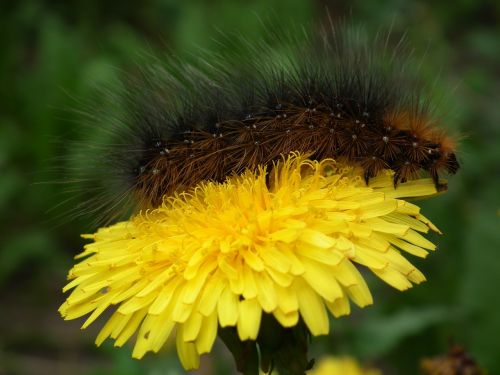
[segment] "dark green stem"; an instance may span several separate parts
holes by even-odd
[[[261,324],[260,332],[257,340],[259,345],[261,357],[261,367],[264,371],[269,372],[274,369],[281,375],[305,375],[307,371],[311,369],[313,365],[313,360],[308,360],[308,355],[309,333],[303,322],[299,321],[297,325],[291,328],[285,328],[280,325],[272,315],[264,315]]]
[[[219,328],[218,334],[219,336],[226,346],[231,352],[235,360],[237,369],[240,372],[244,375],[259,375],[259,358],[256,343],[255,341],[240,341],[236,329],[233,327],[228,327],[226,328]]]
[[[249,340],[245,341],[240,341],[236,328],[232,327],[224,328],[219,328],[219,336],[231,352],[235,360],[236,364],[237,370],[244,375],[258,375],[260,369],[268,374],[275,370],[281,375],[305,375],[307,371],[311,369],[314,362],[308,359],[308,347],[310,336],[309,332],[303,322],[299,321],[297,325],[291,328],[285,328],[279,324],[273,316],[268,314],[263,314],[259,334],[256,341]]]

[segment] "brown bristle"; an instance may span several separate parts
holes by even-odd
[[[192,129],[185,132],[183,141],[158,140],[156,150],[148,153],[142,162],[143,168],[138,175],[137,194],[142,199],[142,206],[155,206],[161,203],[163,196],[191,187],[203,180],[223,180],[226,176],[275,161],[282,155],[295,151],[312,154],[314,158],[341,158],[358,163],[365,169],[365,177],[367,181],[386,167],[395,171],[394,180],[395,185],[418,176],[421,170],[427,170],[439,188],[439,173],[444,170],[454,173],[458,167],[451,143],[447,138],[440,138],[438,143],[434,140],[421,137],[436,135],[426,127],[421,132],[422,127],[403,127],[403,119],[409,119],[405,114],[396,117],[395,123],[386,118],[379,121],[361,117],[343,115],[337,118],[329,109],[320,107],[309,108],[281,105],[275,116],[255,116],[249,119],[240,119],[222,122],[216,126],[217,132],[212,133]],[[417,119],[418,123],[425,124],[425,119]]]
[[[440,180],[442,173],[455,173],[459,168],[454,141],[439,129],[440,125],[428,100],[426,87],[412,69],[413,61],[403,43],[397,43],[394,49],[389,48],[388,37],[364,38],[356,29],[333,29],[315,37],[298,39],[277,35],[271,44],[261,43],[253,45],[243,38],[232,36],[228,42],[232,47],[248,47],[249,51],[204,56],[187,62],[171,59],[145,69],[125,83],[123,91],[98,114],[90,107],[89,116],[95,128],[104,128],[113,120],[112,139],[103,137],[103,152],[89,159],[89,169],[74,179],[84,182],[80,188],[85,194],[86,202],[82,211],[102,213],[102,219],[108,222],[138,209],[158,206],[166,196],[189,189],[204,180],[222,181],[229,176],[262,165],[268,165],[291,152],[303,153],[314,159],[332,158],[363,167],[365,182],[385,169],[394,171],[394,184],[417,177],[423,172],[430,175],[439,191],[447,188]],[[116,118],[116,102],[124,112],[123,117]]]

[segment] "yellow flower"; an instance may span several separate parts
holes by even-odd
[[[360,366],[354,358],[348,357],[326,357],[319,362],[314,368],[315,369],[306,373],[309,375],[381,375],[381,371],[374,369],[365,369]]]
[[[272,314],[283,327],[294,327],[301,316],[312,335],[328,334],[329,329],[328,310],[336,317],[350,313],[350,300],[360,307],[372,304],[372,296],[355,263],[365,266],[387,283],[402,291],[426,279],[402,254],[401,250],[422,257],[436,247],[419,233],[437,229],[421,214],[417,206],[399,198],[426,196],[437,193],[431,179],[414,180],[394,187],[391,172],[386,171],[365,185],[361,170],[331,160],[313,161],[294,153],[276,164],[269,174],[264,168],[228,178],[224,183],[204,182],[188,193],[166,198],[161,207],[141,213],[124,222],[100,229],[93,235],[83,236],[93,240],[77,258],[83,259],[68,273],[70,281],[63,291],[75,288],[59,310],[66,319],[73,319],[91,313],[82,328],[86,327],[107,309],[114,306],[115,310],[96,339],[98,346],[110,335],[120,347],[138,330],[133,356],[140,359],[148,351],[157,352],[175,331],[178,355],[185,369],[198,367],[200,355],[211,351],[219,327],[236,326],[240,340],[255,339],[258,335],[262,313]]]

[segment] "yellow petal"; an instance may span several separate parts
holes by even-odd
[[[126,302],[121,305],[118,309],[119,312],[126,315],[130,314],[141,309],[145,307],[147,308],[153,302],[156,297],[155,293],[141,298],[137,297],[134,297],[130,299]]]
[[[280,241],[286,243],[291,243],[297,240],[298,237],[300,233],[300,231],[294,228],[285,228],[287,229],[282,229],[275,232],[269,235],[268,238],[272,241]]]
[[[217,318],[217,314],[215,310],[211,315],[204,317],[202,322],[196,343],[195,342],[197,352],[201,355],[201,354],[210,352],[217,336],[218,323]]]
[[[411,288],[412,286],[411,282],[403,275],[395,270],[391,268],[387,268],[383,270],[372,270],[376,275],[387,283],[397,289],[402,291]]]
[[[202,315],[206,316],[210,316],[217,306],[218,301],[223,289],[225,288],[223,281],[219,279],[211,280],[205,285],[204,291],[202,291],[198,306],[198,310]]]
[[[343,254],[335,248],[327,249],[317,247],[305,244],[299,244],[296,249],[296,254],[301,256],[301,258],[305,257],[327,265],[335,266],[344,258]]]
[[[270,313],[276,308],[277,304],[277,298],[275,290],[275,286],[270,277],[264,271],[255,277],[257,285],[258,291],[257,298],[262,307],[263,311]]]
[[[157,318],[158,324],[150,334],[151,347],[154,352],[158,352],[167,340],[176,324],[172,319],[170,319],[169,313],[164,313],[159,317]]]
[[[124,329],[120,333],[116,340],[114,345],[120,347],[133,335],[141,323],[145,316],[147,312],[146,308],[135,312],[132,317],[128,322]]]
[[[425,249],[431,250],[435,250],[436,246],[417,232],[413,230],[409,230],[407,234],[401,237],[405,240],[416,245]]]
[[[259,253],[262,259],[265,263],[267,267],[270,267],[282,273],[288,272],[291,266],[290,261],[287,256],[279,251],[273,246],[267,246],[259,248]]]
[[[379,270],[383,269],[387,267],[389,263],[389,259],[386,259],[385,254],[381,255],[376,251],[360,245],[356,245],[356,255],[353,259],[355,262],[363,265],[371,269],[375,269]]]
[[[311,334],[315,336],[320,335],[328,334],[329,330],[329,322],[324,303],[318,295],[312,288],[307,285],[305,281],[300,280],[300,278],[297,278],[293,285],[297,295],[300,313]]]
[[[240,301],[239,306],[239,316],[237,325],[237,329],[239,337],[242,341],[250,339],[255,340],[259,332],[262,310],[259,303],[258,303],[257,299],[252,299],[248,300],[244,300]]]
[[[203,265],[200,270],[195,277],[187,281],[184,288],[184,292],[182,302],[189,304],[193,303],[197,299],[199,294],[205,283],[205,281],[208,276],[216,267],[216,262],[211,262]]]
[[[95,341],[96,345],[100,346],[105,339],[111,336],[112,332],[118,331],[118,334],[122,330],[124,326],[133,315],[125,315],[115,312],[108,320],[99,333]]]
[[[255,271],[259,272],[264,270],[264,264],[261,258],[251,250],[246,250],[248,251],[243,251],[243,256],[246,263],[249,266]]]
[[[271,278],[275,283],[276,286],[280,286],[287,287],[293,282],[294,277],[288,273],[282,273],[277,271],[272,268],[267,268],[267,272],[271,277]]]
[[[338,317],[351,314],[350,313],[350,307],[349,300],[346,296],[342,296],[344,297],[339,298],[332,302],[330,302],[326,301],[325,303],[330,312],[336,317]]]
[[[373,299],[364,279],[354,265],[348,261],[345,261],[336,266],[335,273],[336,277],[342,285],[346,287],[345,290],[348,295],[358,306],[363,307],[373,303]]]
[[[237,322],[238,318],[238,296],[232,293],[231,289],[227,285],[222,292],[219,300],[217,305],[218,311],[218,316],[221,327],[231,326],[235,326]]]
[[[201,326],[202,322],[202,315],[197,312],[193,312],[183,325],[183,341],[190,342],[195,341],[200,331]]]
[[[190,316],[194,308],[194,304],[187,304],[182,302],[184,299],[185,295],[188,291],[184,285],[179,288],[179,291],[176,299],[176,303],[173,303],[172,319],[176,322],[180,323],[184,323]]]
[[[333,301],[343,295],[341,288],[336,279],[334,274],[331,269],[319,263],[305,259],[302,261],[307,271],[301,276],[315,292],[328,301]]]
[[[300,236],[300,240],[308,244],[321,248],[329,248],[333,247],[336,243],[334,239],[320,232],[309,229],[304,229]]]
[[[287,314],[293,311],[298,311],[298,301],[297,296],[294,289],[290,287],[286,288],[278,286],[277,285],[275,289],[276,291],[278,307],[283,313]]]
[[[174,293],[181,283],[182,279],[178,277],[166,284],[161,290],[154,301],[151,305],[149,309],[149,314],[160,314],[168,305],[172,299]]]
[[[144,289],[137,293],[138,298],[139,297],[143,297],[152,292],[173,277],[175,274],[171,268],[167,268],[162,272],[154,277],[152,281],[148,283],[146,287]]]
[[[427,233],[429,228],[425,223],[411,216],[400,214],[402,213],[394,212],[385,216],[383,219],[396,224],[400,224],[408,226],[411,228],[420,232]]]
[[[364,220],[389,214],[397,209],[397,200],[389,200],[381,203],[374,204],[369,206],[366,206],[361,209],[360,215],[360,219]]]
[[[242,269],[242,275],[241,275],[243,283],[243,288],[242,295],[243,295],[245,299],[251,299],[257,296],[257,286],[254,273],[250,267],[245,267],[245,265]]]
[[[354,236],[359,237],[367,237],[371,235],[373,229],[372,226],[368,225],[353,222],[349,222],[348,225],[349,229],[353,234]]]
[[[84,329],[86,328],[110,306],[113,297],[112,295],[108,295],[108,296],[100,301],[98,306],[97,307],[87,319],[84,323],[81,328]]]
[[[278,250],[287,256],[291,264],[290,273],[293,275],[298,276],[296,275],[301,275],[305,270],[302,263],[295,253],[298,249],[298,247],[293,249],[293,250],[288,246],[284,244],[281,244],[277,243]]]
[[[177,333],[177,337],[176,344],[178,356],[184,369],[186,370],[195,369],[199,367],[199,359],[200,361],[199,355],[197,352],[196,347],[194,343],[189,343],[182,340],[183,335],[182,331],[182,327],[181,325]]]
[[[437,193],[435,185],[432,181],[432,179],[420,179],[418,180],[411,180],[407,182],[398,185],[397,189],[389,189],[385,191],[387,198],[415,197],[435,195]]]
[[[273,315],[280,324],[284,327],[293,327],[297,324],[299,319],[299,315],[298,311],[293,311],[286,313],[284,313],[281,309],[277,309],[273,311]]]
[[[365,224],[373,230],[380,232],[393,234],[401,236],[406,234],[410,228],[406,225],[403,225],[389,222],[384,219],[378,218],[373,218],[365,220]]]
[[[425,250],[415,245],[409,243],[398,238],[394,236],[390,236],[392,237],[388,237],[389,241],[400,249],[405,251],[413,255],[424,258],[428,255],[428,251]]]

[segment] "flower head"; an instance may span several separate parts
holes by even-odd
[[[283,327],[294,327],[302,319],[312,335],[328,334],[329,328],[328,311],[336,317],[350,313],[350,301],[361,307],[372,304],[372,296],[356,264],[364,266],[393,287],[404,290],[426,279],[402,254],[407,253],[422,257],[436,247],[419,233],[437,229],[421,214],[417,206],[402,199],[436,194],[435,186],[430,179],[413,180],[394,187],[392,172],[385,171],[365,184],[361,169],[347,166],[329,159],[317,162],[296,153],[276,163],[270,172],[263,168],[228,178],[224,183],[204,182],[189,192],[166,198],[160,207],[140,213],[127,221],[99,229],[96,234],[83,236],[93,240],[78,257],[81,261],[69,273],[70,282],[63,291],[75,288],[59,310],[66,319],[73,319],[91,313],[82,328],[86,327],[108,308],[116,308],[98,335],[96,343],[100,344],[108,337],[115,339],[115,346],[121,346],[137,331],[133,357],[140,358],[148,351],[158,351],[175,330],[178,355],[185,369],[197,368],[200,354],[210,352],[219,327],[236,327],[240,340],[257,339],[262,313],[271,314]]]
[[[381,375],[381,371],[374,369],[365,369],[360,366],[356,360],[350,357],[326,357],[320,361],[314,370],[308,372],[308,375]]]

